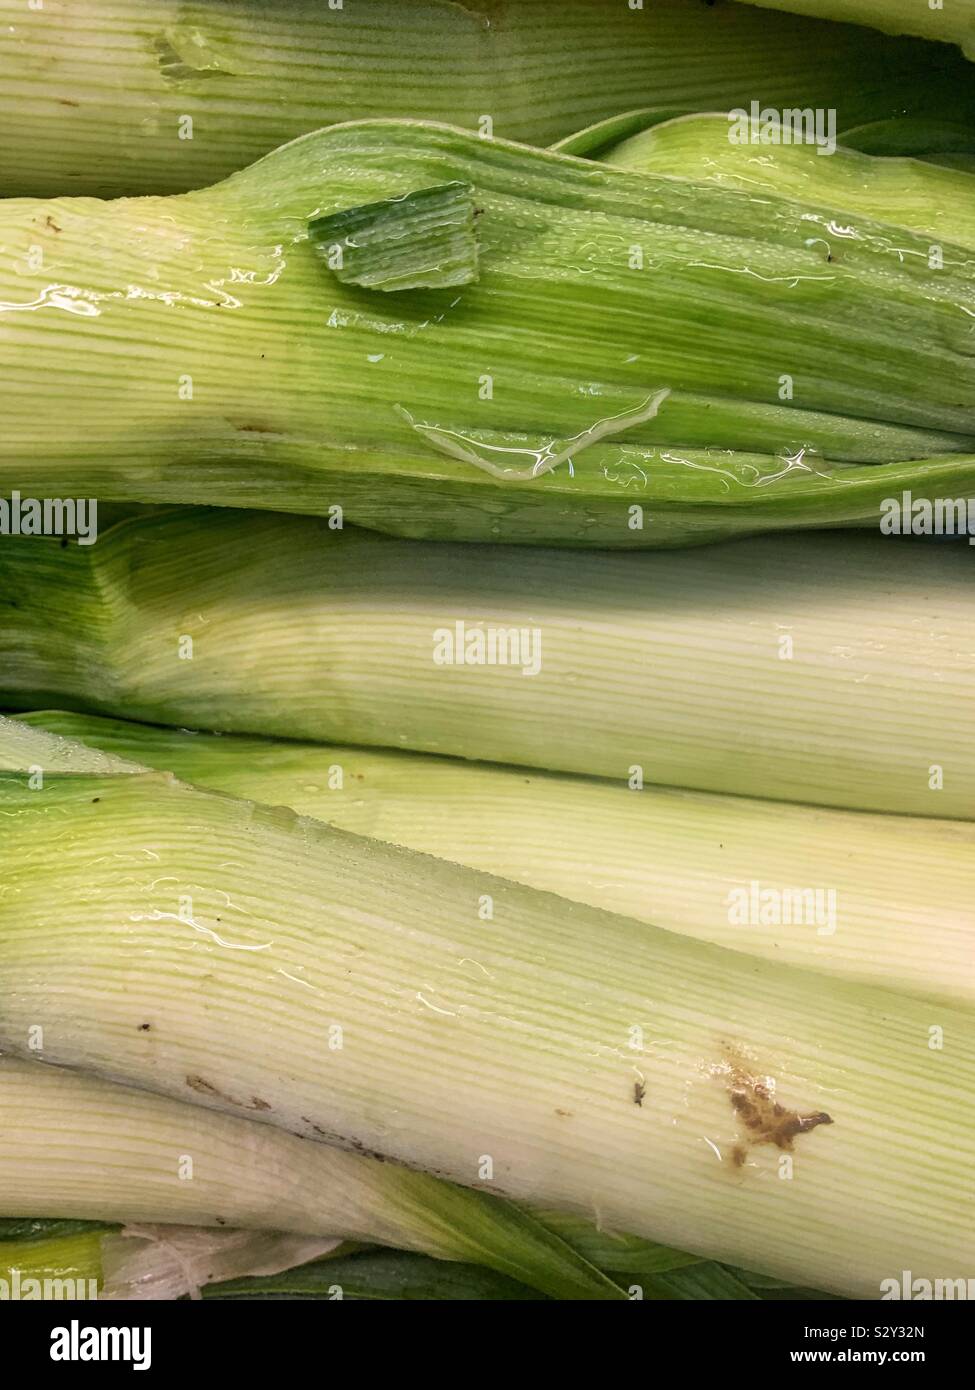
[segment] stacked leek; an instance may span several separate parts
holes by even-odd
[[[50,711],[22,716],[25,722],[196,784],[273,805],[284,805],[345,830],[398,844],[719,945],[843,978],[959,1004],[975,1004],[975,916],[964,906],[975,900],[975,825],[967,822],[860,814],[644,785],[640,790],[610,783],[392,751],[203,734]],[[788,912],[777,912],[777,897],[791,889],[800,895]],[[15,764],[8,730],[0,759]]]
[[[975,1041],[968,1011],[938,1004],[938,1026],[951,1041],[951,1081],[930,1041],[930,1003],[757,960],[306,820],[182,784],[163,774],[85,769],[74,754],[59,774],[60,746],[37,733],[22,751],[34,772],[3,776],[0,830],[5,892],[0,904],[0,1045],[6,1051],[87,1072],[242,1119],[431,1171],[473,1188],[643,1236],[782,1279],[869,1297],[890,1270],[962,1268],[972,1249],[967,1109],[975,1097]]]
[[[0,202],[0,367],[5,383],[0,492],[206,503],[311,512],[409,536],[631,547],[671,546],[781,528],[878,524],[886,499],[975,496],[975,251],[971,246],[975,175],[902,161],[884,177],[895,189],[891,220],[847,208],[848,176],[775,192],[602,164],[421,121],[363,121],[307,135],[212,188],[171,198]],[[915,215],[935,176],[950,203],[933,250],[931,219]]]
[[[623,787],[652,783],[761,798],[952,819],[975,819],[975,652],[969,547],[840,535],[764,538],[685,553],[606,554],[497,546],[427,545],[331,526],[325,519],[183,509],[122,521],[91,546],[62,546],[56,538],[8,537],[0,549],[0,703],[24,710],[44,704],[194,728],[403,749],[604,777]]]
[[[975,646],[969,548],[855,535],[914,498],[941,518],[975,515],[975,171],[970,67],[947,47],[694,0],[608,7],[597,0],[283,2],[79,0],[68,17],[0,0],[0,368],[6,385],[0,457],[0,709],[0,803],[0,1290],[97,1288],[100,1297],[871,1298],[902,1269],[933,1282],[972,1277],[975,1055]],[[96,492],[104,505],[79,546],[21,523],[20,504],[62,516]],[[970,17],[961,3],[949,17],[890,7],[884,23],[968,45]],[[784,139],[789,120],[824,117],[840,136],[832,158]],[[837,0],[830,12],[870,19],[871,5]]]
[[[20,0],[0,0],[0,185],[8,195],[57,196],[66,192],[104,196],[182,191],[222,178],[290,139],[332,123],[380,115],[437,120],[542,145],[593,121],[652,102],[675,111],[746,105],[757,94],[767,103],[838,108],[845,126],[901,113],[966,120],[974,109],[961,60],[934,45],[890,40],[850,28],[723,4],[714,11],[697,0],[655,0],[640,7],[593,0],[517,0],[501,7],[492,0],[276,0],[272,6],[252,0],[76,0],[57,9]]]

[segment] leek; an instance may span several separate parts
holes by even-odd
[[[0,306],[5,415],[0,451],[0,497],[98,496],[120,501],[181,501],[308,511],[414,536],[630,547],[675,545],[782,527],[874,524],[880,500],[908,490],[923,499],[975,497],[975,255],[947,239],[931,266],[931,236],[863,216],[850,229],[841,204],[811,202],[616,168],[419,122],[377,121],[334,127],[294,142],[216,187],[164,199],[0,202]],[[426,233],[413,211],[428,191],[459,184],[472,189],[461,220],[475,236],[454,286],[384,291],[349,282],[339,239],[320,239],[331,218],[384,227],[369,243],[389,284],[412,273]],[[975,177],[953,173],[964,193],[958,221],[975,202]]]
[[[268,1126],[50,1067],[6,1057],[0,1060],[0,1102],[4,1119],[0,1148],[0,1183],[5,1213],[109,1221],[139,1230],[148,1223],[291,1233],[307,1242],[284,1244],[284,1269],[342,1239],[387,1244],[449,1260],[479,1263],[557,1298],[621,1298],[620,1287],[536,1217],[509,1202],[362,1154],[299,1138]],[[101,1268],[76,1277],[111,1275],[115,1290],[146,1259],[128,1246],[100,1253]],[[149,1271],[162,1278],[166,1262],[150,1258]]]
[[[836,535],[769,538],[686,553],[618,555],[521,548],[424,545],[329,526],[324,520],[216,510],[174,512],[122,522],[89,548],[34,537],[6,538],[0,551],[0,707],[31,708],[41,703],[207,730],[276,735],[326,743],[382,746],[611,778],[623,786],[652,783],[768,799],[957,819],[975,819],[975,639],[969,547]]]
[[[652,99],[699,108],[745,104],[757,93],[767,102],[838,107],[852,120],[876,119],[903,108],[919,114],[972,110],[961,61],[933,46],[869,36],[861,31],[728,5],[713,13],[697,0],[655,0],[642,11],[600,0],[528,0],[499,7],[491,0],[356,0],[337,10],[323,0],[219,0],[72,0],[71,6],[29,6],[25,0],[0,0],[0,183],[10,194],[57,195],[65,191],[102,196],[179,191],[220,179],[289,139],[334,122],[373,116],[427,117],[483,130],[486,116],[498,135],[546,144],[574,128]]]
[[[342,1274],[294,1267],[335,1247],[330,1261],[357,1247],[355,1241],[245,1228],[285,1220],[298,1231],[346,1230],[450,1265],[440,1281],[466,1280],[465,1266],[519,1280],[523,1289],[561,1298],[617,1299],[637,1288],[644,1299],[713,1297],[747,1299],[771,1296],[760,1277],[643,1240],[607,1232],[559,1212],[531,1212],[395,1165],[301,1140],[236,1119],[57,1069],[7,1058],[0,1061],[0,1100],[6,1120],[0,1144],[0,1176],[9,1181],[4,1200],[21,1210],[84,1211],[93,1221],[0,1219],[0,1277],[53,1278],[96,1279],[103,1298],[192,1296],[214,1281],[266,1274],[299,1293],[304,1277],[334,1285]],[[209,1223],[198,1227],[147,1223],[145,1213]],[[212,1226],[214,1221],[244,1221],[242,1230]],[[214,1296],[240,1296],[236,1288],[209,1291]]]
[[[0,1046],[268,1125],[361,1148],[480,1190],[578,1216],[763,1274],[859,1296],[876,1296],[880,1280],[907,1267],[924,1277],[970,1277],[973,1248],[970,1109],[975,1100],[975,1040],[970,1012],[757,960],[255,804],[193,789],[162,774],[80,774],[5,778],[0,785]]]
[[[975,901],[975,824],[838,812],[646,786],[640,793],[604,783],[396,752],[187,733],[80,715],[45,712],[24,717],[28,723],[235,796],[285,806],[349,831],[401,845],[735,949],[847,978],[959,1003],[975,1003],[975,918],[967,905]],[[781,909],[788,892],[798,893],[799,908]]]

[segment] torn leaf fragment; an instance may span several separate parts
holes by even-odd
[[[317,252],[341,282],[387,292],[421,288],[447,288],[470,283],[478,279],[478,258],[473,191],[469,184],[457,181],[411,192],[406,195],[348,209],[312,221],[308,226]]]

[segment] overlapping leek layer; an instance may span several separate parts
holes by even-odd
[[[852,979],[961,1003],[975,1000],[975,826],[969,823],[857,814],[648,787],[638,791],[593,781],[396,752],[197,734],[59,712],[26,715],[28,723],[237,796],[294,809],[350,831],[411,848],[738,950]]]
[[[908,34],[959,44],[970,58],[975,52],[975,3],[971,0],[936,0],[925,3],[921,0],[745,0],[749,3],[822,19],[846,21],[856,24],[868,25],[891,34]]]
[[[822,203],[619,169],[419,122],[364,122],[327,129],[286,146],[230,180],[195,194],[103,204],[81,199],[0,203],[0,368],[5,382],[0,495],[188,501],[319,512],[409,536],[659,547],[781,527],[878,524],[881,502],[909,490],[919,499],[975,496],[975,252],[945,239],[933,264],[930,236]],[[383,220],[382,281],[403,284],[390,260],[389,208],[401,207],[403,266],[415,267],[417,226],[410,213],[425,190],[459,184],[468,187],[474,236],[462,284],[387,292],[350,282],[336,216]],[[975,180],[955,172],[969,207]]]
[[[972,248],[975,244],[975,200],[971,199],[972,175],[914,159],[877,157],[841,147],[823,156],[814,143],[781,143],[792,138],[790,128],[716,114],[701,114],[659,123],[614,145],[602,156],[608,163],[637,172],[663,174],[757,193],[761,190],[804,203],[828,202],[848,215],[874,217],[930,236],[936,243],[943,239]]]
[[[359,1300],[363,1299],[540,1300],[551,1297],[484,1264],[461,1263],[392,1248],[380,1248],[277,1233],[143,1224],[119,1230],[96,1222],[0,1219],[0,1273],[22,1297],[62,1299],[77,1293],[65,1280],[92,1281],[101,1299],[171,1299],[186,1296],[201,1298]],[[821,1293],[669,1250],[649,1242],[608,1236],[590,1228],[585,1244],[602,1257],[630,1298],[741,1301],[824,1297]],[[580,1223],[551,1215],[547,1219],[553,1225],[582,1229]],[[92,1296],[92,1283],[80,1285],[85,1297]],[[554,1296],[575,1297],[571,1291]]]
[[[655,0],[641,9],[595,0],[526,0],[500,6],[493,0],[359,0],[343,5],[327,0],[78,0],[55,7],[0,0],[0,184],[8,194],[56,195],[66,191],[104,196],[180,191],[220,179],[289,139],[334,122],[379,115],[437,119],[479,129],[489,117],[496,134],[543,144],[593,121],[650,100],[708,110],[760,98],[766,102],[837,107],[848,121],[870,120],[898,112],[972,114],[962,60],[930,45],[871,37],[863,31],[723,4],[713,10],[696,0]]]
[[[975,819],[975,652],[969,547],[836,535],[766,538],[681,554],[580,554],[542,549],[425,545],[330,526],[325,520],[225,511],[179,511],[122,522],[89,548],[36,537],[5,538],[0,553],[0,706],[31,709],[42,703],[186,727],[408,749],[590,775],[781,800],[958,819]]]
[[[913,117],[901,115],[863,122],[852,126],[836,125],[837,144],[846,149],[879,156],[916,157],[951,167],[954,160],[963,168],[975,153],[975,137],[969,124],[949,117]],[[646,106],[617,114],[578,130],[551,145],[554,151],[590,159],[606,159],[612,163],[613,149],[630,139],[666,122],[696,115],[713,117],[715,113],[688,106]],[[782,124],[785,119],[796,119],[801,127],[814,132],[817,116],[823,129],[828,129],[831,112],[823,109],[787,107],[778,109],[759,106],[757,118],[752,112],[752,103],[734,109],[731,119],[755,121],[761,130],[763,110],[769,122]]]
[[[970,1277],[972,1252],[970,1108],[975,1099],[975,1041],[969,1012],[776,966],[478,873],[152,774],[6,777],[0,783],[0,1046],[286,1130],[370,1151],[481,1190],[535,1203],[764,1273],[853,1295],[876,1296],[881,1280],[906,1267],[921,1277]]]

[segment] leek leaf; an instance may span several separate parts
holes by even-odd
[[[389,1250],[375,1250],[310,1264],[273,1276],[240,1279],[208,1286],[202,1291],[204,1299],[270,1299],[342,1301],[380,1300],[529,1301],[545,1297],[491,1270],[474,1265],[447,1264],[425,1256]]]
[[[968,57],[975,56],[975,0],[950,0],[925,4],[914,0],[746,0],[752,4],[783,11],[870,26],[894,35],[908,34],[960,45]]]
[[[762,139],[766,129],[759,123],[742,118],[737,134],[745,144],[731,141],[732,126],[726,114],[690,115],[658,124],[616,144],[602,158],[616,167],[714,183],[722,187],[756,191],[760,189],[807,204],[827,199],[846,214],[881,217],[884,221],[973,248],[975,244],[975,201],[971,197],[972,175],[914,159],[882,158],[839,147],[825,159],[814,144],[788,143],[788,131],[782,144]]]
[[[942,156],[975,156],[975,135],[970,126],[958,121],[899,117],[869,122],[844,130],[841,135],[841,143],[848,148],[858,150],[865,154],[880,156],[911,156],[936,160]]]

